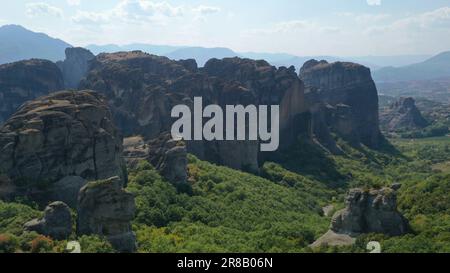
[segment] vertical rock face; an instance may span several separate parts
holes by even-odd
[[[29,222],[24,225],[24,229],[30,231],[34,231],[40,234],[45,235],[58,240],[62,240],[66,239],[71,235],[72,231],[72,218],[70,209],[65,203],[61,202],[54,202],[47,206],[44,212],[44,217],[41,219],[36,219]]]
[[[148,161],[159,170],[162,176],[175,185],[179,184],[183,184],[187,182],[187,149],[185,143],[182,141],[178,141],[172,140],[171,134],[162,134],[159,138],[149,142],[149,148]]]
[[[79,195],[78,202],[77,235],[90,235],[95,234],[105,236],[111,243],[116,250],[123,252],[134,252],[136,249],[136,240],[135,235],[132,231],[131,226],[131,222],[134,218],[135,212],[135,204],[133,195],[124,191],[120,186],[121,182],[120,177],[114,177],[107,180],[91,182],[81,189]]]
[[[308,131],[308,120],[304,97],[304,88],[293,67],[276,69],[264,61],[256,61],[247,59],[231,58],[221,60],[213,59],[208,62],[203,69],[198,69],[194,61],[172,61],[164,57],[159,57],[138,52],[122,52],[111,54],[99,54],[92,63],[91,70],[79,87],[96,90],[106,95],[118,126],[129,136],[142,135],[146,141],[152,140],[169,131],[174,121],[171,117],[172,106],[183,104],[193,107],[193,97],[202,97],[204,105],[216,104],[221,106],[230,105],[280,105],[280,115],[281,145],[287,146],[295,140],[299,132]],[[210,141],[188,141],[187,146],[188,151],[203,159],[234,168],[256,171],[258,169],[259,141]]]
[[[352,189],[349,193],[346,200],[346,208],[336,213],[333,218],[331,228],[335,232],[349,234],[372,233],[380,233],[392,236],[397,236],[402,235],[408,232],[408,225],[407,221],[397,210],[396,191],[399,187],[396,185],[391,188],[385,188],[378,190],[372,190],[368,191],[360,189]]]
[[[89,62],[96,57],[88,50],[83,48],[77,48],[67,48],[65,51],[66,59],[63,61],[57,62],[57,65],[62,72],[65,88],[70,89],[77,89],[82,78],[86,76],[89,70]]]
[[[304,95],[304,87],[302,82],[298,77],[293,66],[289,68],[282,67],[278,69],[272,66],[265,61],[257,61],[248,59],[234,58],[227,58],[220,60],[216,59],[212,59],[205,64],[203,71],[207,74],[213,77],[217,77],[229,81],[233,81],[237,82],[245,88],[252,94],[254,98],[252,103],[256,105],[280,105],[280,125],[282,143],[289,145],[302,130],[306,132],[308,128],[298,128],[302,125],[301,120],[307,111]],[[232,100],[229,104],[233,104]]]
[[[390,107],[381,113],[380,117],[380,121],[383,128],[388,131],[392,131],[392,132],[406,129],[407,130],[420,129],[425,127],[429,125],[427,121],[416,106],[414,98],[401,98],[390,106]]]
[[[324,61],[311,60],[304,64],[300,72],[300,77],[307,87],[316,91],[322,102],[330,106],[328,125],[332,131],[355,143],[361,143],[374,148],[379,145],[381,138],[381,134],[379,129],[378,100],[377,90],[375,84],[372,79],[369,69],[358,64],[337,62],[331,64]]]
[[[0,66],[0,126],[25,102],[50,93],[54,91],[62,90],[64,86],[62,75],[57,66],[53,63],[49,61],[33,59],[33,60],[22,61],[3,65]]]
[[[55,195],[60,200],[73,206],[80,187],[90,180],[104,179],[114,176],[119,176],[122,184],[126,184],[126,170],[122,155],[122,137],[112,123],[112,116],[102,96],[92,91],[62,91],[26,103],[8,120],[0,130],[0,170],[14,182],[17,188],[15,194],[22,195],[35,196],[44,203],[55,200]]]

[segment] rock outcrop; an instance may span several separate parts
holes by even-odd
[[[308,111],[304,96],[304,87],[303,83],[296,74],[294,66],[288,68],[284,67],[277,68],[264,61],[257,61],[249,59],[243,59],[237,58],[213,59],[209,60],[205,65],[203,71],[210,76],[220,78],[228,81],[237,82],[251,93],[254,98],[251,104],[258,105],[280,105],[280,129],[281,145],[288,148],[296,139],[300,133],[309,134],[309,120]],[[241,101],[227,95],[227,104],[236,104]]]
[[[129,169],[133,169],[137,167],[140,161],[147,160],[149,153],[149,146],[146,142],[143,137],[139,136],[129,137],[124,139],[123,143],[124,149],[123,154],[126,164]]]
[[[184,141],[179,141],[173,140],[170,134],[162,134],[159,138],[149,142],[149,149],[148,160],[161,174],[165,178],[170,182],[176,185],[187,183],[187,149]]]
[[[390,132],[394,132],[404,130],[409,130],[422,129],[429,125],[427,121],[416,106],[414,98],[409,97],[407,98],[401,98],[397,101],[390,105],[390,107],[381,112],[380,118],[380,122],[383,129]]]
[[[62,75],[57,66],[52,62],[44,60],[33,59],[33,60],[22,61],[3,65],[0,66],[0,126],[25,102],[50,93],[51,92],[64,89],[64,84]]]
[[[321,102],[328,106],[327,121],[313,119],[313,123],[320,127],[327,126],[331,131],[356,144],[361,143],[372,148],[378,147],[382,138],[379,127],[378,100],[377,90],[374,82],[371,76],[370,69],[357,64],[340,62],[330,63],[323,61],[312,60],[305,63],[300,72],[300,78],[304,82],[307,89],[313,90],[318,93]],[[322,139],[328,137],[320,134],[317,138]]]
[[[140,136],[129,137],[124,139],[124,157],[128,167],[131,168],[135,168],[140,161],[146,160],[154,166],[165,179],[175,185],[178,185],[187,183],[187,148],[185,142],[173,140],[169,132],[161,135],[158,138],[146,141]]]
[[[135,214],[135,204],[133,195],[124,191],[120,186],[122,182],[119,177],[114,177],[109,179],[89,183],[80,190],[78,202],[77,235],[90,235],[95,234],[106,237],[115,249],[121,252],[134,252],[136,249],[136,239],[131,227],[131,222],[134,218]]]
[[[216,104],[221,106],[230,105],[280,105],[280,114],[281,146],[287,147],[296,140],[297,134],[309,132],[309,119],[303,95],[304,88],[293,68],[276,68],[263,61],[235,58],[229,58],[221,60],[212,59],[202,69],[198,69],[194,60],[176,61],[135,51],[110,54],[100,54],[92,62],[91,70],[79,87],[96,90],[104,94],[108,98],[116,123],[127,136],[142,135],[147,142],[169,132],[174,120],[170,117],[172,106],[183,104],[193,107],[193,97],[202,97],[204,105]],[[242,141],[190,141],[186,143],[188,151],[201,159],[238,169],[257,171],[259,167],[259,141]]]
[[[65,53],[66,57],[64,61],[60,61],[56,63],[59,68],[62,72],[65,88],[70,89],[77,89],[80,82],[87,74],[89,70],[89,62],[96,57],[88,50],[83,48],[77,48],[66,48]]]
[[[50,204],[46,208],[44,212],[44,217],[41,219],[35,219],[29,222],[24,225],[24,229],[28,231],[34,231],[38,233],[52,238],[58,240],[64,240],[68,238],[72,233],[72,218],[70,208],[64,203],[59,201]]]
[[[310,246],[313,247],[319,247],[324,245],[333,246],[341,246],[354,244],[358,235],[366,233],[376,233],[385,234],[389,236],[398,236],[406,234],[409,230],[409,226],[408,222],[397,209],[397,191],[402,186],[399,184],[395,184],[388,188],[387,187],[377,190],[364,190],[359,188],[350,190],[346,198],[346,207],[340,211],[336,212],[332,219],[330,230]]]
[[[346,208],[336,213],[333,217],[331,227],[332,230],[338,233],[352,234],[369,233],[379,233],[386,234],[390,236],[397,236],[402,235],[408,232],[408,225],[407,221],[397,210],[396,192],[394,189],[399,187],[396,186],[392,188],[383,188],[378,190],[351,189],[346,199]]]
[[[79,189],[88,181],[108,178],[114,176],[119,176],[122,184],[126,184],[126,170],[122,155],[122,138],[112,121],[112,116],[102,96],[92,91],[61,91],[26,103],[8,120],[0,130],[0,170],[14,182],[16,187],[15,195],[26,195],[44,203],[55,200],[63,201],[72,206],[74,205]]]

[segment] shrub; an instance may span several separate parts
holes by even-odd
[[[15,235],[7,234],[0,234],[0,253],[14,253],[17,249],[19,245],[17,237],[13,236]]]
[[[52,251],[54,244],[53,240],[49,238],[42,235],[40,235],[35,238],[35,239],[31,241],[31,252],[34,253],[47,253]]]
[[[89,236],[85,235],[77,239],[80,244],[82,253],[114,253],[115,251],[111,244],[104,238],[94,235]]]

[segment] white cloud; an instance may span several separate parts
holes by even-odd
[[[156,2],[148,0],[121,0],[114,8],[101,12],[95,12],[79,11],[71,18],[75,23],[86,24],[106,24],[112,22],[117,22],[138,24],[142,24],[150,22],[164,24],[171,18],[180,18],[187,15],[191,15],[191,18],[203,18],[204,16],[219,12],[220,8],[209,6],[204,6],[188,7],[181,5],[173,5],[167,2]]]
[[[220,12],[220,8],[216,7],[208,6],[204,6],[202,5],[195,8],[193,8],[193,11],[201,15],[207,15],[216,13]]]
[[[381,4],[381,0],[367,0],[367,4],[371,6],[380,6]]]
[[[248,35],[259,34],[286,34],[300,32],[316,32],[320,33],[329,32],[338,32],[340,28],[329,26],[323,26],[317,23],[311,21],[305,20],[293,20],[280,22],[266,28],[251,29],[243,32]]]
[[[404,33],[414,34],[418,32],[432,31],[436,31],[440,28],[450,28],[450,7],[444,7],[431,11],[419,14],[412,15],[404,18],[399,19],[390,24],[386,25],[368,28],[365,33],[373,34],[387,32],[395,32],[399,34],[406,34]]]
[[[67,4],[70,6],[79,6],[81,4],[81,0],[67,0]]]
[[[26,15],[30,17],[44,16],[48,16],[59,17],[59,18],[63,17],[63,11],[59,8],[52,6],[42,2],[39,2],[35,3],[30,3],[26,4]]]

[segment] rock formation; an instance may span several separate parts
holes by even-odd
[[[44,217],[41,219],[35,219],[29,222],[24,225],[24,229],[28,231],[34,231],[38,233],[52,238],[58,240],[64,240],[68,238],[72,233],[72,219],[71,212],[68,206],[64,203],[59,201],[50,204],[46,208],[44,212]]]
[[[65,50],[66,60],[57,62],[57,65],[62,72],[65,88],[70,89],[77,89],[82,78],[86,76],[89,70],[89,62],[96,57],[88,50],[83,48],[68,48]]]
[[[388,188],[386,187],[379,190],[364,190],[359,188],[350,190],[346,198],[346,207],[340,211],[336,212],[332,219],[330,230],[310,246],[317,247],[325,245],[332,246],[337,246],[350,245],[354,244],[358,235],[366,233],[376,233],[385,234],[389,236],[399,236],[405,234],[409,231],[409,225],[407,221],[397,209],[397,190],[402,186],[399,184],[395,184]]]
[[[372,233],[379,233],[386,234],[390,236],[397,236],[402,235],[408,232],[408,225],[407,221],[397,210],[397,206],[396,191],[393,189],[398,189],[397,185],[391,188],[383,188],[378,190],[351,189],[346,199],[346,208],[338,212],[333,216],[331,228],[334,232],[349,234]]]
[[[88,235],[95,234],[106,237],[115,249],[121,252],[134,252],[136,249],[136,240],[135,235],[132,231],[131,226],[131,222],[134,218],[135,214],[135,204],[133,195],[124,191],[120,186],[122,182],[119,177],[114,177],[109,179],[89,183],[80,190],[78,202],[77,235]]]
[[[406,130],[422,129],[429,125],[427,121],[416,106],[414,98],[407,97],[409,98],[401,98],[397,101],[392,104],[389,108],[382,111],[380,117],[380,121],[382,128],[388,131],[393,132],[397,131]]]
[[[158,138],[146,141],[140,136],[129,137],[124,139],[124,157],[128,167],[131,168],[135,168],[141,160],[145,160],[152,164],[160,173],[163,177],[173,184],[176,185],[187,183],[187,148],[184,141],[176,141],[172,139],[170,133],[160,134]]]
[[[40,96],[46,95],[53,91],[63,90],[64,84],[62,75],[57,66],[52,62],[44,60],[33,59],[33,60],[22,61],[3,65],[0,66],[0,126],[25,102],[36,98]]]
[[[124,139],[123,143],[124,149],[123,154],[126,164],[129,169],[133,169],[137,167],[140,161],[147,160],[149,153],[149,145],[145,141],[143,137],[139,136],[129,137]]]
[[[171,134],[163,134],[163,135],[149,143],[149,150],[148,161],[160,172],[162,176],[175,185],[182,184],[187,182],[187,149],[185,143],[182,141],[178,141],[172,140]]]
[[[333,132],[354,143],[362,143],[370,147],[375,148],[380,144],[381,138],[381,134],[379,129],[378,100],[377,90],[371,76],[370,69],[357,64],[340,62],[330,63],[323,61],[310,60],[304,64],[300,72],[300,78],[304,82],[306,87],[317,92],[321,102],[328,106],[328,118],[325,125]],[[318,124],[324,125],[322,120],[313,120],[313,123]],[[319,135],[318,138],[327,138],[323,135]]]
[[[204,104],[233,105],[265,104],[272,105],[280,105],[281,145],[286,147],[296,140],[296,136],[309,130],[307,110],[303,96],[304,88],[293,68],[276,68],[263,61],[235,58],[231,58],[220,60],[212,59],[202,69],[198,69],[194,60],[174,61],[136,51],[110,54],[101,54],[93,60],[91,70],[79,86],[83,88],[89,88],[100,92],[107,96],[117,124],[127,136],[142,135],[146,141],[152,140],[169,131],[174,120],[169,117],[172,107],[178,104],[193,105],[193,98],[201,95]],[[257,171],[259,166],[259,142],[231,141],[226,143],[221,141],[189,141],[187,145],[188,151],[202,159],[234,168]]]
[[[102,96],[92,91],[62,91],[26,103],[8,120],[0,130],[0,170],[12,180],[17,188],[14,195],[27,195],[45,203],[55,200],[63,201],[72,206],[76,203],[76,197],[80,188],[88,181],[108,178],[114,176],[119,176],[122,184],[126,184],[126,170],[122,155],[122,138],[112,122],[112,116]]]

